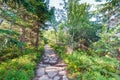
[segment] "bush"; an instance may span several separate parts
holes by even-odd
[[[75,51],[71,54],[65,54],[65,47],[59,46],[53,46],[56,51],[58,52],[62,59],[66,62],[68,71],[69,71],[69,77],[74,80],[119,80],[120,76],[119,75],[120,73],[118,69],[117,71],[117,67],[120,65],[119,61],[116,60],[116,58],[111,58],[111,57],[107,55],[102,57],[100,57],[96,55],[95,54],[94,50],[90,50],[86,51],[82,50]]]
[[[92,57],[94,56],[90,56],[83,52],[79,52],[78,51],[74,52],[74,53],[70,55],[66,55],[64,58],[65,61],[68,65],[68,70],[69,70],[72,77],[73,79],[74,74],[78,73],[77,74],[77,77],[78,75],[77,79],[78,80],[78,78],[80,78],[79,80],[119,80],[120,76],[119,77],[120,72],[117,69],[118,65],[119,67],[119,63],[116,59],[108,57],[109,56],[100,57],[96,56]]]
[[[33,51],[29,50],[31,51],[27,50],[25,54],[24,52],[24,55],[22,55],[16,58],[7,60],[8,61],[1,62],[0,67],[0,73],[1,77],[0,75],[0,80],[31,80],[34,76],[34,72],[36,68],[37,62],[39,61],[42,54],[43,53],[37,53]],[[39,48],[42,50],[43,50],[43,48]]]
[[[114,57],[114,56],[118,56],[119,53],[117,51],[118,48],[120,48],[119,44],[120,42],[120,38],[117,36],[116,35],[119,31],[120,33],[119,29],[120,31],[120,24],[119,26],[112,30],[110,30],[106,32],[106,28],[107,28],[106,26],[104,30],[103,28],[103,31],[98,35],[102,38],[97,42],[93,43],[92,48],[96,53],[97,55],[101,56],[108,55]]]

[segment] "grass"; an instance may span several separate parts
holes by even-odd
[[[25,52],[24,55],[18,57],[16,58],[6,60],[8,61],[1,62],[0,67],[0,80],[30,80],[34,77],[34,73],[36,72],[34,72],[36,68],[37,63],[40,59],[42,52],[43,54],[43,49],[42,47],[39,53],[38,51],[38,53],[32,50],[30,50],[30,49]]]

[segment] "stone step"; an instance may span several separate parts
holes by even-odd
[[[38,65],[38,69],[36,71],[36,75],[34,79],[32,80],[69,80],[66,75],[67,75],[66,70],[66,64],[65,63],[60,61],[59,56],[56,54],[55,53],[52,48],[50,48],[47,44],[45,47],[45,52],[43,56],[42,55],[42,60],[41,61]]]

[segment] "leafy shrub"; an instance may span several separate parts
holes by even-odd
[[[92,48],[99,56],[103,56],[107,54],[111,56],[117,56],[118,55],[117,48],[120,48],[119,44],[120,42],[119,41],[120,39],[118,35],[117,37],[117,33],[120,32],[120,25],[114,29],[107,31],[106,30],[107,27],[104,27],[102,32],[98,34],[100,35],[99,36],[102,38],[97,42],[93,43]]]
[[[25,54],[24,52],[24,55],[22,55],[16,58],[12,59],[10,59],[1,63],[0,66],[0,73],[1,77],[0,75],[0,80],[31,80],[34,76],[34,72],[36,68],[37,63],[40,59],[41,55],[41,53],[37,53],[33,51],[30,52],[28,49]],[[44,48],[39,48],[42,49]]]
[[[60,55],[61,58],[62,56],[63,58],[64,54],[62,54],[66,52],[65,46],[61,45],[56,45],[58,44],[54,45],[56,44],[53,45],[52,43],[51,47],[53,47],[56,52],[56,53]]]
[[[111,57],[107,55],[102,57],[100,57],[94,54],[97,53],[93,50],[89,50],[87,51],[81,50],[75,51],[71,54],[65,54],[64,48],[60,46],[54,46],[54,49],[58,52],[62,59],[66,62],[68,67],[67,68],[69,72],[69,77],[74,80],[119,80],[120,76],[119,75],[120,73],[118,69],[117,71],[117,67],[120,65],[119,61],[116,60],[116,58],[111,58]]]
[[[70,55],[66,55],[64,58],[65,61],[68,65],[68,70],[69,70],[71,75],[74,75],[76,72],[78,76],[77,79],[78,80],[78,79],[81,80],[119,80],[120,76],[117,75],[120,74],[120,73],[117,69],[118,65],[119,67],[119,63],[116,59],[108,57],[108,56],[103,57],[93,56],[95,57],[91,56],[90,56],[83,52],[79,52],[78,51],[74,52],[74,53]]]

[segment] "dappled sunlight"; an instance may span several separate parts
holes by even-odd
[[[92,77],[92,73],[96,76],[95,79],[99,77],[100,76],[104,78],[108,76],[109,75],[115,74],[113,75],[117,74],[115,73],[119,74],[119,72],[120,71],[116,70],[119,64],[119,62],[115,59],[108,57],[102,57],[100,58],[99,56],[93,57],[95,56],[90,56],[85,53],[84,54],[82,53],[81,55],[81,52],[72,52],[75,54],[67,55],[62,57],[64,60],[68,65],[68,70],[70,70],[70,72],[69,76],[72,78],[74,78],[78,75],[82,76],[81,77],[81,78],[85,77],[83,78],[88,78],[84,75],[88,75],[87,76],[91,74]],[[106,76],[105,76],[101,73],[103,72]],[[90,72],[86,72],[86,70],[88,71]],[[81,73],[83,75],[80,75]],[[105,73],[104,71],[105,69]],[[113,79],[115,79],[114,77]],[[109,77],[110,79],[110,76]]]
[[[23,78],[25,80],[30,80],[30,78],[34,76],[34,69],[36,68],[36,64],[35,60],[39,60],[38,59],[37,55],[41,55],[36,53],[30,53],[32,54],[29,53],[27,54],[22,56],[14,59],[9,60],[5,62],[2,62],[0,65],[0,75],[3,75],[3,76],[0,77],[0,79],[4,79],[3,78],[4,75],[6,75],[6,78],[4,78],[6,80],[7,79],[8,80],[10,76],[12,80],[14,78],[16,78],[14,79],[19,80]],[[6,69],[8,72],[9,73],[6,73]]]
[[[0,0],[0,80],[58,80],[120,80],[120,0]]]

